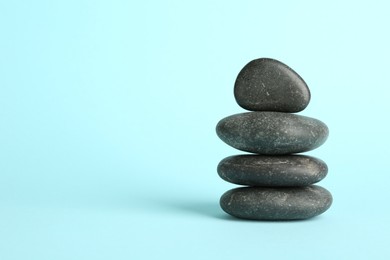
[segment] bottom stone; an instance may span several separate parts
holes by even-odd
[[[321,214],[327,210],[332,204],[332,194],[324,188],[316,185],[309,185],[311,186],[280,188],[256,187],[243,187],[230,190],[223,194],[220,200],[221,208],[227,213],[233,216],[240,218],[258,220],[293,220],[310,218]]]

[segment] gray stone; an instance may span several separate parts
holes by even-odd
[[[234,93],[236,101],[242,108],[253,111],[269,111],[290,112],[292,113],[301,111],[306,108],[310,100],[310,91],[303,79],[294,71],[286,65],[276,60],[267,58],[261,58],[249,62],[240,72],[237,77],[234,88]]]
[[[290,220],[305,219],[313,217],[323,213],[332,205],[332,196],[329,191],[319,186],[311,185],[312,186],[281,188],[251,187],[238,188],[230,190],[223,194],[220,200],[220,205],[225,212],[233,216],[240,218],[258,220]]]
[[[305,152],[312,150],[320,146],[326,141],[329,132],[327,126],[322,122],[316,119],[299,115],[279,112],[248,112],[234,115],[224,118],[217,124],[216,131],[221,140],[233,147],[240,150],[255,153],[269,155],[278,155]]]
[[[238,155],[236,156],[231,156],[224,159],[219,163],[217,170],[220,177],[229,182],[241,185],[258,186],[306,186],[318,182],[324,178],[328,171],[327,165],[321,160],[313,157],[302,155],[267,156],[261,155]]]

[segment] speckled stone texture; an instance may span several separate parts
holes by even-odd
[[[228,182],[241,185],[258,186],[306,186],[317,182],[325,178],[328,171],[327,165],[321,160],[313,157],[302,155],[268,156],[260,155],[239,155],[235,156],[231,156],[224,159],[220,162],[217,168],[218,173],[221,178]]]
[[[332,195],[325,189],[319,186],[313,185],[326,177],[329,167],[321,160],[310,156],[294,154],[309,151],[319,147],[325,142],[329,134],[328,127],[319,120],[301,115],[291,114],[304,110],[310,102],[311,95],[308,86],[300,76],[288,66],[276,60],[267,58],[260,58],[250,62],[239,72],[234,87],[234,95],[237,102],[241,107],[252,112],[231,115],[219,121],[216,128],[217,135],[227,144],[239,150],[254,153],[227,157],[220,162],[217,168],[219,176],[226,181],[236,184],[250,186],[230,190],[223,194],[220,200],[220,205],[225,212],[238,218],[258,220],[293,220],[310,218],[323,213],[332,205]]]
[[[269,111],[288,112],[292,113],[301,111],[306,108],[310,100],[310,92],[304,80],[294,71],[286,65],[276,60],[267,58],[261,58],[249,62],[240,72],[237,77],[234,88],[234,95],[237,102],[242,108],[252,111]]]
[[[233,216],[240,218],[258,220],[292,220],[305,219],[313,217],[323,213],[332,205],[332,196],[327,190],[319,186],[312,185],[310,186],[301,187],[279,188],[251,187],[238,188],[230,190],[223,194],[220,200],[220,205],[225,212]]]
[[[216,131],[221,140],[233,147],[240,150],[255,153],[267,155],[279,155],[304,152],[312,150],[322,145],[326,140],[328,136],[328,127],[322,122],[316,119],[299,115],[277,112],[249,112],[235,115],[224,118],[217,124]]]

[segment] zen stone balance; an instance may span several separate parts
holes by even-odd
[[[237,102],[242,108],[251,111],[226,117],[217,124],[216,131],[219,138],[227,144],[241,151],[252,153],[227,157],[220,162],[217,169],[219,176],[227,182],[247,186],[230,190],[223,194],[220,200],[221,207],[226,213],[239,218],[258,220],[291,220],[311,218],[325,212],[332,205],[332,195],[326,189],[314,184],[326,177],[328,170],[326,163],[319,159],[311,156],[297,154],[315,149],[322,145],[327,139],[329,132],[328,127],[320,120],[300,115],[292,114],[304,110],[309,103],[311,95],[308,86],[298,74],[286,65],[276,60],[267,58],[261,58],[249,62],[240,72],[237,77],[234,88],[234,95]]]

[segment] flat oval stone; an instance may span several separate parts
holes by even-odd
[[[239,73],[235,82],[234,91],[235,98],[238,104],[243,108],[252,111],[275,111],[292,113],[301,111],[306,108],[310,100],[310,92],[308,87],[304,80],[294,71],[286,65],[276,60],[267,58],[261,58],[249,62]]]
[[[216,131],[221,140],[235,148],[243,151],[267,155],[278,155],[304,152],[312,150],[322,145],[327,139],[329,132],[328,127],[322,122],[316,119],[299,115],[279,112],[248,112],[230,116],[223,119],[217,124]]]
[[[238,188],[230,190],[223,194],[220,200],[220,206],[225,212],[233,216],[240,218],[258,220],[293,220],[310,218],[321,214],[327,210],[332,204],[332,196],[329,191],[319,186],[311,185],[312,186],[281,188],[251,187]]]
[[[226,181],[236,184],[254,186],[306,186],[320,181],[327,175],[328,169],[326,163],[319,159],[310,156],[300,155],[269,156],[259,155],[238,155],[236,156],[231,156],[224,159],[219,163],[217,170],[220,177]]]

